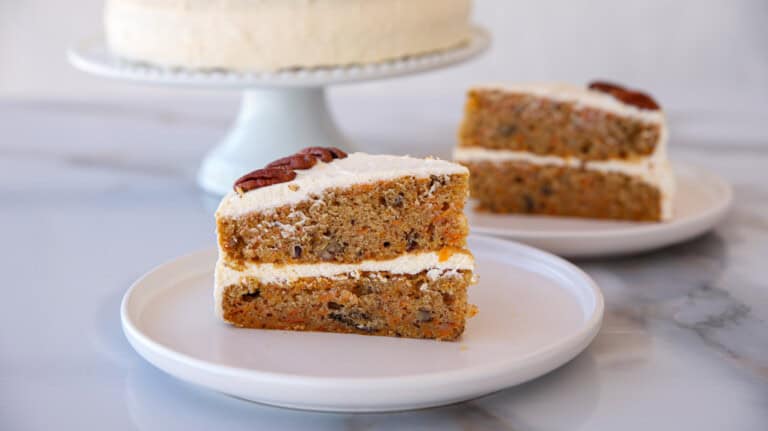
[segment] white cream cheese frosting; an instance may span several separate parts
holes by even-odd
[[[463,252],[456,252],[443,261],[438,252],[424,252],[422,253],[410,253],[386,260],[366,260],[356,263],[329,263],[283,264],[259,263],[245,262],[243,270],[233,269],[228,266],[220,259],[217,265],[216,276],[217,284],[229,285],[238,283],[244,278],[250,277],[259,279],[262,283],[281,283],[290,282],[303,278],[313,278],[322,277],[331,278],[335,276],[352,274],[362,272],[389,272],[395,274],[416,274],[434,269],[443,271],[454,270],[472,270],[474,266],[474,260],[471,254]]]
[[[267,210],[271,208],[294,204],[310,199],[314,195],[319,195],[325,190],[331,188],[344,188],[359,184],[372,183],[409,176],[420,178],[430,178],[433,174],[437,176],[459,174],[468,174],[468,169],[458,164],[438,159],[430,158],[424,159],[405,156],[377,155],[362,153],[353,153],[344,158],[325,163],[320,161],[311,169],[295,171],[297,175],[294,180],[252,190],[242,194],[231,192],[224,197],[216,213],[216,217],[236,217],[250,212]]]
[[[367,260],[357,263],[347,264],[325,263],[280,265],[270,264],[245,263],[245,267],[240,270],[231,268],[220,258],[216,264],[214,298],[217,312],[221,317],[221,308],[223,291],[228,286],[240,283],[248,278],[256,278],[265,283],[282,283],[291,282],[302,278],[313,277],[333,278],[339,276],[359,278],[362,272],[388,272],[394,274],[416,274],[426,271],[431,279],[435,279],[447,276],[458,276],[458,271],[465,270],[474,271],[474,260],[471,254],[464,252],[455,252],[445,259],[441,258],[440,253],[434,252],[408,253],[393,259],[383,260]]]
[[[107,0],[104,16],[107,41],[112,53],[131,60],[144,61],[163,66],[210,69],[215,68],[242,71],[271,71],[288,68],[372,63],[451,48],[467,41],[470,36],[471,0]]]

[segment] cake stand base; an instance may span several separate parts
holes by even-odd
[[[267,88],[249,89],[244,92],[239,114],[232,128],[219,144],[204,159],[197,176],[198,183],[204,190],[217,194],[224,194],[231,190],[235,180],[244,174],[264,166],[270,162],[310,146],[327,146],[338,147],[346,151],[354,151],[353,147],[343,136],[336,126],[328,109],[324,87],[299,87],[295,88]]]

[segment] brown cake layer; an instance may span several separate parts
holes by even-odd
[[[468,229],[463,207],[468,191],[468,179],[466,173],[425,178],[406,177],[369,184],[360,184],[341,189],[329,189],[310,200],[268,211],[250,213],[238,218],[222,217],[217,220],[220,246],[227,262],[248,261],[260,263],[314,263],[321,262],[354,263],[369,259],[382,260],[394,258],[408,252],[429,251],[451,248],[464,249]]]
[[[224,287],[222,302],[223,319],[237,326],[253,328],[351,333],[446,340],[456,340],[464,330],[466,317],[473,313],[474,307],[467,304],[466,290],[472,280],[471,271],[459,271],[431,280],[425,271],[414,275],[403,275],[384,272],[361,272],[358,278],[303,278],[286,284],[264,284],[254,278],[248,278],[245,282]]]
[[[469,91],[466,104],[464,120],[460,130],[460,146],[525,151],[540,155],[575,157],[583,160],[628,159],[649,155],[654,151],[661,133],[661,125],[619,116],[602,110],[579,106],[572,102],[558,101],[535,95],[505,92],[501,90],[478,89]]]
[[[471,196],[478,201],[480,209],[498,213],[522,213],[642,221],[659,221],[661,217],[661,197],[658,189],[636,178],[619,173],[607,173],[571,167],[540,166],[514,161],[496,162],[484,161],[480,162],[459,162],[469,168],[471,173]]]

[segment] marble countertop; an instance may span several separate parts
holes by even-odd
[[[768,430],[768,189],[765,172],[768,165],[768,136],[762,127],[768,119],[763,112],[741,117],[704,113],[672,113],[672,158],[716,171],[735,185],[735,208],[715,231],[691,242],[637,256],[576,262],[599,282],[607,301],[605,324],[594,343],[571,363],[535,381],[462,404],[420,411],[386,414],[321,414],[272,408],[234,399],[180,382],[149,365],[130,348],[120,329],[119,304],[124,291],[135,279],[157,264],[213,243],[215,199],[199,191],[193,181],[199,159],[221,135],[235,114],[233,103],[126,103],[0,100],[0,236],[3,241],[0,326],[0,430],[100,429],[119,430],[326,430],[438,429],[443,430]],[[448,155],[459,111],[436,98],[410,105],[345,98],[334,105],[346,133],[368,150]]]

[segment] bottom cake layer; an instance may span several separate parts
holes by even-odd
[[[332,277],[303,278],[283,283],[263,283],[257,278],[245,277],[237,284],[219,286],[219,312],[224,320],[237,326],[251,328],[350,333],[445,340],[456,340],[464,330],[466,318],[474,313],[474,307],[467,304],[467,287],[472,283],[473,275],[470,270],[430,270],[415,274],[395,274],[387,272],[359,272]]]
[[[538,165],[517,161],[461,161],[471,172],[470,188],[472,197],[479,201],[478,209],[501,213],[521,213],[641,221],[658,221],[663,218],[661,190],[637,178],[621,173],[589,170],[578,167],[547,165]]]

